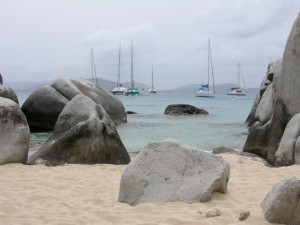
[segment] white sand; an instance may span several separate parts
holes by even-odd
[[[159,224],[173,224],[177,225],[200,224],[224,225],[229,224],[250,224],[257,225],[270,224],[265,220],[259,205],[269,190],[274,184],[287,177],[295,176],[300,180],[300,165],[278,168],[269,168],[251,158],[228,154],[222,154],[223,158],[230,163],[231,172],[227,194],[215,193],[210,201],[205,203],[187,204],[182,202],[141,204],[133,207],[117,201],[119,188],[119,183],[122,172],[126,166],[106,165],[66,165],[55,167],[47,167],[43,165],[29,166],[18,164],[9,164],[0,166],[0,224],[26,224],[30,225],[47,224],[63,225],[84,224]],[[222,211],[222,215],[218,217],[206,218],[205,211],[216,206]],[[238,219],[240,212],[251,210],[251,214],[247,220],[241,222]],[[205,214],[199,214],[198,210],[202,210]]]

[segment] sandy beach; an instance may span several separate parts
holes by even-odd
[[[229,162],[231,171],[227,194],[215,193],[210,201],[205,203],[187,204],[182,202],[141,204],[133,207],[118,201],[119,184],[122,173],[127,165],[74,165],[68,164],[56,167],[49,167],[42,165],[29,166],[21,164],[8,164],[0,166],[0,224],[51,224],[56,225],[89,224],[173,224],[179,225],[186,224],[254,224],[269,224],[264,218],[262,211],[259,205],[267,193],[274,184],[283,179],[292,176],[300,177],[300,165],[278,168],[270,168],[254,158],[229,154],[221,154],[224,159]],[[219,208],[222,212],[221,216],[210,218],[206,218],[205,214],[207,210],[214,207]],[[250,210],[250,216],[244,222],[238,219],[241,212]]]

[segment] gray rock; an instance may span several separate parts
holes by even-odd
[[[17,103],[18,105],[19,103],[18,98],[14,91],[10,88],[0,84],[0,97],[7,98]]]
[[[52,131],[59,114],[61,113],[65,105],[77,95],[82,94],[92,99],[95,103],[100,104],[111,118],[115,125],[127,122],[127,115],[124,107],[121,101],[117,97],[101,88],[97,88],[92,82],[82,79],[59,78],[52,83],[51,86],[47,85],[40,88],[30,95],[28,99],[23,103],[22,109],[27,118],[31,131]]]
[[[242,221],[246,220],[250,215],[250,211],[246,211],[241,213],[240,212],[239,220]]]
[[[220,216],[221,214],[221,210],[217,208],[213,208],[209,209],[206,213],[206,216],[207,218],[212,217]]]
[[[13,101],[7,98],[0,97],[0,147],[1,145],[0,152],[0,165],[8,163],[22,163],[26,164],[28,154],[30,138],[30,134],[29,127],[27,123],[26,118],[17,104]]]
[[[217,154],[230,153],[234,153],[234,154],[238,152],[234,150],[235,149],[224,147],[216,147],[218,148],[214,148],[212,152],[213,154]]]
[[[275,155],[275,166],[278,165],[280,166],[285,165],[289,165],[294,164],[295,155],[296,155],[295,149],[297,140],[300,135],[300,113],[299,113],[292,117],[292,118],[287,125],[282,136],[280,143]],[[300,156],[298,155],[297,154],[296,158]]]
[[[121,178],[119,196],[119,201],[125,203],[132,205],[136,205],[140,203],[155,202],[171,202],[180,201],[188,203],[204,202],[209,200],[213,192],[217,192],[226,193],[230,173],[229,164],[219,157],[210,153],[207,153],[195,148],[172,141],[150,142],[140,153],[135,160],[130,163],[123,173]]]
[[[137,112],[131,111],[127,111],[127,114],[139,114]]]
[[[89,98],[83,95],[76,95],[65,107],[59,116],[51,136],[39,150],[30,157],[28,163],[31,164],[35,164],[37,159],[46,160],[48,164],[54,166],[66,163],[89,164],[101,163],[122,164],[126,164],[130,162],[130,157],[121,140],[114,124],[110,118],[99,104],[97,104]]]
[[[44,85],[31,94],[26,100],[23,104],[21,108],[26,116],[29,125],[32,132],[37,131],[52,131],[59,115],[62,111],[65,106],[69,101],[52,87],[48,85]]]
[[[82,94],[92,99],[96,103],[101,105],[112,120],[116,126],[123,123],[127,123],[127,115],[124,107],[121,101],[114,95],[110,92],[105,90],[100,87],[96,87],[95,84],[87,80],[81,79],[57,78],[51,86],[61,94],[70,100],[78,94]]]
[[[273,87],[276,86],[276,83],[280,75],[281,65],[281,60],[276,60],[278,61],[273,61],[268,64],[267,71],[266,75],[261,84],[259,93],[257,95],[253,106],[251,111],[246,120],[246,124],[249,126],[253,125],[255,122],[259,121],[262,125],[266,123],[271,117],[270,118],[270,113],[273,109],[276,92],[276,88]],[[262,116],[263,121],[264,122],[260,121],[260,120]]]
[[[278,166],[285,166],[300,162],[299,161],[297,156],[295,159],[296,148],[290,146],[295,144],[298,134],[298,129],[287,126],[289,122],[296,114],[300,113],[300,78],[299,62],[300,58],[300,14],[299,14],[293,26],[286,45],[283,58],[281,63],[273,63],[268,69],[267,75],[261,87],[263,90],[260,95],[246,121],[249,126],[249,134],[244,146],[243,151],[256,154],[266,159],[270,164]],[[287,127],[290,131],[285,131]],[[290,136],[293,140],[288,140]],[[264,82],[267,80],[272,82]]]
[[[266,220],[271,223],[290,224],[300,224],[300,180],[298,180],[294,177],[292,177],[281,181],[273,186],[264,199],[261,204]]]
[[[271,118],[272,115],[274,102],[273,97],[274,92],[273,88],[273,84],[270,84],[266,89],[266,90],[263,95],[262,95],[259,103],[256,109],[254,117],[259,121],[260,121],[260,124],[264,124],[268,122]]]
[[[295,148],[294,159],[294,163],[296,164],[300,164],[300,137],[297,137],[297,139],[295,143]]]
[[[164,114],[169,115],[179,116],[182,115],[206,115],[210,114],[206,111],[187,104],[172,104],[174,105],[169,105],[165,110]]]

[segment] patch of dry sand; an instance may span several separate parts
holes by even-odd
[[[152,203],[133,206],[118,202],[119,182],[126,165],[111,165],[107,164],[87,165],[68,164],[56,167],[47,167],[43,165],[28,166],[21,164],[8,164],[0,166],[0,224],[22,224],[26,225],[39,224],[67,225],[80,224],[99,224],[103,225],[110,224],[151,225],[161,224],[184,225],[200,224],[207,225],[246,224],[260,225],[269,224],[264,218],[262,211],[259,205],[267,193],[274,184],[287,177],[294,176],[300,179],[300,165],[278,168],[269,168],[253,158],[229,154],[222,154],[223,158],[230,164],[231,171],[227,194],[215,193],[210,201],[205,203],[189,204],[180,202],[168,203]],[[221,216],[206,219],[205,212],[212,207],[218,207],[222,212]],[[240,213],[247,210],[251,211],[249,218],[242,222],[238,220]]]

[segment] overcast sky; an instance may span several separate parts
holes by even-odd
[[[240,62],[247,87],[259,87],[267,68],[268,62],[282,57],[285,45],[292,26],[300,10],[300,0],[161,0],[51,0],[0,0],[0,73],[4,76],[4,81],[41,80],[51,81],[61,76],[90,78],[90,53],[93,48],[98,77],[114,81],[117,79],[119,42],[122,46],[121,63],[121,81],[130,81],[130,42],[133,41],[134,51],[134,70],[135,80],[150,85],[151,81],[151,65],[154,64],[154,72],[155,88],[160,89],[169,89],[189,84],[206,83],[207,59],[207,43],[210,38],[216,84],[229,83],[237,83],[237,63]]]

